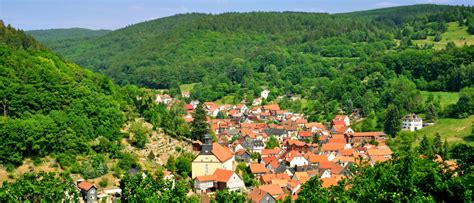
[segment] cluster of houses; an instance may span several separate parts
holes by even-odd
[[[251,202],[273,202],[287,198],[296,199],[303,184],[315,176],[321,179],[324,188],[335,185],[350,174],[349,166],[362,161],[371,165],[390,159],[392,152],[385,143],[386,139],[384,132],[355,132],[350,128],[351,120],[347,115],[337,115],[328,126],[317,122],[308,122],[303,116],[282,109],[276,104],[248,107],[244,104],[232,105],[220,105],[210,102],[205,102],[204,107],[208,113],[212,133],[216,135],[218,141],[214,143],[209,135],[202,140],[193,142],[193,149],[200,152],[192,163],[192,177],[194,181],[194,189],[197,194],[208,194],[220,190],[241,191],[246,193]],[[236,172],[238,163],[245,163],[253,177],[259,182],[258,186],[245,185],[242,176],[245,171]],[[267,149],[267,144],[272,136],[278,141],[279,146],[272,149]],[[185,107],[190,116],[195,104],[187,104]],[[214,118],[220,111],[226,118]]]
[[[217,138],[217,142],[212,141],[211,136],[207,136],[201,141],[193,141],[193,149],[199,152],[198,156],[192,161],[192,177],[194,181],[194,191],[199,194],[206,194],[225,189],[245,192],[251,202],[273,202],[287,198],[296,199],[303,184],[313,177],[317,177],[321,179],[323,187],[330,187],[335,185],[350,174],[349,166],[361,162],[373,165],[391,159],[392,151],[385,143],[386,139],[384,132],[356,132],[351,129],[351,118],[346,115],[338,115],[328,124],[307,121],[303,115],[281,109],[277,104],[261,105],[264,98],[268,97],[269,91],[265,91],[249,106],[243,103],[234,105],[227,104],[219,105],[213,102],[206,102],[202,104],[207,113],[210,129]],[[423,125],[422,119],[415,114],[409,114],[402,119],[402,129],[413,131],[421,129]],[[243,178],[244,171],[236,171],[238,163],[244,163],[249,169],[259,186],[245,185]],[[200,101],[192,101],[184,106],[187,114],[183,119],[189,123],[193,121],[192,114]],[[272,136],[278,141],[279,147],[268,149],[267,144]],[[168,97],[162,97],[160,101],[166,103]]]

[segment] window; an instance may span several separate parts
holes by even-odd
[[[208,174],[209,170],[208,164],[205,164],[204,169],[206,176]]]

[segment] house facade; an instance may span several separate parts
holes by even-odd
[[[204,143],[202,144],[201,151],[197,157],[193,160],[192,165],[192,177],[193,179],[199,176],[211,175],[218,169],[223,169],[232,170],[234,160],[234,156],[228,148],[224,147],[217,143],[212,143],[212,138],[207,134],[204,139]]]
[[[421,118],[417,115],[413,113],[407,115],[403,118],[402,127],[403,130],[415,131],[421,129],[423,126],[423,122]]]

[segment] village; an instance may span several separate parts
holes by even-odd
[[[227,104],[219,105],[213,102],[203,102],[204,107],[207,112],[211,133],[215,136],[208,135],[201,141],[193,141],[193,149],[199,153],[192,163],[192,177],[194,181],[194,189],[197,194],[211,194],[218,190],[240,191],[247,194],[250,202],[273,202],[287,198],[296,199],[303,184],[312,177],[316,176],[321,179],[323,188],[333,186],[350,174],[350,167],[356,163],[364,161],[371,165],[391,159],[392,151],[386,144],[386,138],[384,132],[354,132],[351,128],[351,118],[346,115],[337,115],[328,126],[317,122],[308,122],[303,115],[298,114],[282,109],[276,104],[260,105],[262,100],[268,96],[269,91],[263,91],[260,98],[255,99],[251,107],[244,104],[231,105]],[[185,117],[186,122],[193,122],[192,113],[199,103],[195,101],[184,106],[188,113]],[[255,179],[254,184],[248,184],[248,177]],[[216,118],[220,114],[224,114],[227,118],[221,119]],[[271,147],[268,142],[273,142]]]
[[[263,90],[260,98],[256,98],[250,107],[243,103],[234,105],[228,104],[219,105],[214,102],[206,102],[192,101],[184,105],[187,114],[182,118],[189,124],[193,121],[193,114],[198,105],[202,105],[207,115],[207,121],[210,134],[205,135],[201,140],[192,141],[192,151],[196,156],[192,163],[192,170],[193,190],[191,194],[200,196],[202,201],[206,202],[218,190],[238,191],[247,194],[249,202],[273,202],[286,199],[296,200],[303,184],[313,177],[321,178],[322,187],[327,188],[336,185],[351,174],[350,167],[356,164],[368,164],[373,166],[378,162],[386,161],[392,157],[392,151],[386,143],[387,137],[384,132],[355,132],[351,127],[351,118],[359,118],[355,114],[349,115],[336,115],[328,125],[323,123],[315,122],[308,122],[304,115],[281,109],[278,104],[270,104],[262,105],[262,101],[268,97],[269,91]],[[91,202],[103,200],[110,202],[120,196],[121,190],[116,187],[109,188],[97,194],[97,189],[94,185],[83,180],[78,180],[77,186],[84,202]],[[413,131],[423,127],[422,119],[415,114],[409,114],[403,118],[402,129]],[[157,94],[155,102],[170,106],[178,100],[166,94]],[[164,171],[164,178],[174,183],[176,178],[170,171]],[[136,170],[131,169],[128,173],[134,175],[145,175]],[[189,92],[183,92],[182,97],[189,97]]]

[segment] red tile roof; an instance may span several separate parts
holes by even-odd
[[[270,149],[262,149],[261,154],[263,156],[269,156],[276,155],[280,153],[281,149],[277,147],[278,148]]]
[[[352,149],[342,149],[338,151],[340,152],[339,153],[343,156],[353,156],[354,150]]]
[[[272,180],[275,180],[280,179],[289,181],[290,179],[289,175],[285,173],[279,173],[277,174],[265,174],[261,176],[261,181],[266,184],[271,183]]]
[[[301,184],[303,184],[309,180],[310,178],[307,172],[295,172],[294,176],[295,176],[297,180],[299,180]]]
[[[94,185],[86,181],[83,181],[79,183],[78,186],[79,188],[85,191],[87,191],[91,188],[95,186]]]
[[[385,135],[385,133],[383,132],[355,132],[350,134],[354,137],[377,137]]]
[[[197,176],[196,179],[201,182],[206,182],[215,181],[217,177],[215,177],[217,176],[213,174],[213,175]]]
[[[276,104],[268,104],[270,105],[265,105],[262,107],[266,110],[279,111],[280,109],[280,107]]]
[[[339,150],[344,149],[345,144],[343,143],[327,143],[322,145],[322,151],[335,151]]]
[[[346,139],[331,138],[329,140],[328,138],[328,143],[341,143],[346,144],[346,142],[347,144]]]
[[[298,136],[303,137],[312,137],[313,135],[311,131],[299,131],[298,134]]]
[[[232,158],[233,155],[230,149],[226,147],[222,146],[221,145],[217,143],[213,143],[212,149],[212,153],[220,160],[218,161],[224,162]]]
[[[254,203],[258,203],[262,202],[262,200],[265,196],[266,194],[270,194],[268,195],[272,196],[271,194],[265,191],[258,188],[256,188],[249,193],[248,194],[249,199]]]
[[[228,182],[230,178],[231,178],[234,173],[234,171],[230,170],[220,169],[216,169],[216,171],[214,173],[215,177],[216,175],[216,180],[219,182]]]
[[[387,149],[368,149],[367,152],[369,156],[388,156],[392,154],[392,152],[389,148]]]
[[[269,193],[269,194],[273,196],[282,194],[284,193],[282,189],[279,185],[275,184],[269,184],[267,185],[262,185],[258,187],[260,189],[264,191]]]
[[[253,174],[260,173],[267,173],[268,171],[268,169],[266,169],[264,164],[252,163],[250,165],[250,169]]]
[[[316,163],[327,162],[328,160],[327,156],[325,155],[316,155],[312,153],[309,153],[305,155],[305,158],[311,163]]]

